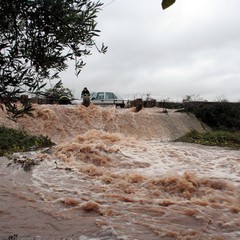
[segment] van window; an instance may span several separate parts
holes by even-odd
[[[110,92],[106,92],[106,99],[117,99],[116,95],[114,93]]]
[[[104,99],[104,92],[98,92],[96,99]]]

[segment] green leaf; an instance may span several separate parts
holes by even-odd
[[[163,10],[169,7],[176,2],[174,1],[176,0],[162,0],[162,6]]]

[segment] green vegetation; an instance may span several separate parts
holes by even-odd
[[[219,130],[235,132],[236,131],[240,131],[240,104],[238,103],[221,102],[211,103],[204,102],[197,105],[194,105],[196,104],[189,102],[185,107],[185,112],[189,112],[194,114],[198,119],[206,124],[214,130]]]
[[[29,135],[23,131],[13,129],[0,126],[0,156],[2,156],[8,153],[19,152],[24,151],[35,150],[39,148],[51,146],[55,144],[47,137],[41,136],[43,135],[37,136]]]
[[[184,136],[176,140],[176,141],[187,142],[205,145],[213,146],[228,147],[236,149],[240,149],[240,132],[217,131],[212,131],[208,132],[200,133],[195,130],[192,130]]]
[[[63,96],[68,97],[66,98],[71,99],[73,98],[73,94],[71,90],[69,88],[65,88],[63,85],[62,81],[60,80],[59,82],[55,84],[52,88],[47,89],[44,94],[44,96],[45,96],[49,98],[54,98],[59,99]]]
[[[240,103],[218,102],[214,103],[200,102],[198,103],[190,102],[185,105],[184,112],[192,113],[201,121],[210,127],[213,130],[204,133],[200,133],[196,131],[192,131],[180,138],[175,141],[180,141],[200,144],[214,146],[228,147],[236,149],[240,149]]]
[[[48,89],[47,88],[43,94],[42,92],[42,96],[46,98],[48,103],[52,103],[67,104],[71,104],[71,99],[73,99],[73,95],[72,91],[68,88],[65,88],[63,85],[62,81],[61,80],[52,87]]]

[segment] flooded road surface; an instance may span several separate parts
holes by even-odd
[[[1,204],[0,209],[0,239],[11,239],[10,236],[18,235],[18,238],[11,238],[14,239],[34,239],[40,236],[40,239],[54,239],[71,238],[76,239],[83,234],[90,236],[94,236],[92,234],[100,231],[95,222],[96,214],[89,214],[80,211],[78,217],[69,219],[64,217],[60,219],[47,213],[51,211],[38,194],[35,194],[34,188],[32,184],[31,172],[26,173],[26,172],[22,170],[21,166],[17,165],[8,166],[9,162],[8,159],[0,158],[0,191],[1,189],[0,200]]]
[[[49,150],[13,155],[10,160],[1,160],[0,178],[1,202],[0,212],[1,216],[0,230],[2,238],[15,234],[31,238],[38,236],[42,239],[127,239],[131,240],[160,239],[235,240],[240,239],[240,152],[222,148],[171,142],[171,140],[186,133],[190,129],[203,130],[202,125],[192,116],[185,114],[171,112],[167,115],[160,113],[158,109],[150,109],[135,113],[128,109],[121,109],[74,106],[64,108],[57,106],[38,106],[36,112],[36,118],[32,120],[27,116],[16,125],[5,121],[3,117],[0,119],[5,125],[10,124],[14,127],[23,128],[29,132],[46,134],[58,144]],[[36,164],[26,173],[19,164],[14,163],[14,159],[19,162],[34,160]]]

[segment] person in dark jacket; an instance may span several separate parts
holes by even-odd
[[[83,106],[88,107],[90,104],[90,93],[88,89],[86,88],[88,87],[84,87],[84,89],[82,91],[81,96],[83,100],[82,105],[85,105]]]
[[[88,87],[84,87],[84,89],[82,91],[81,96],[82,98],[86,96],[88,96],[89,98],[90,94],[90,93],[88,89],[86,88]]]

